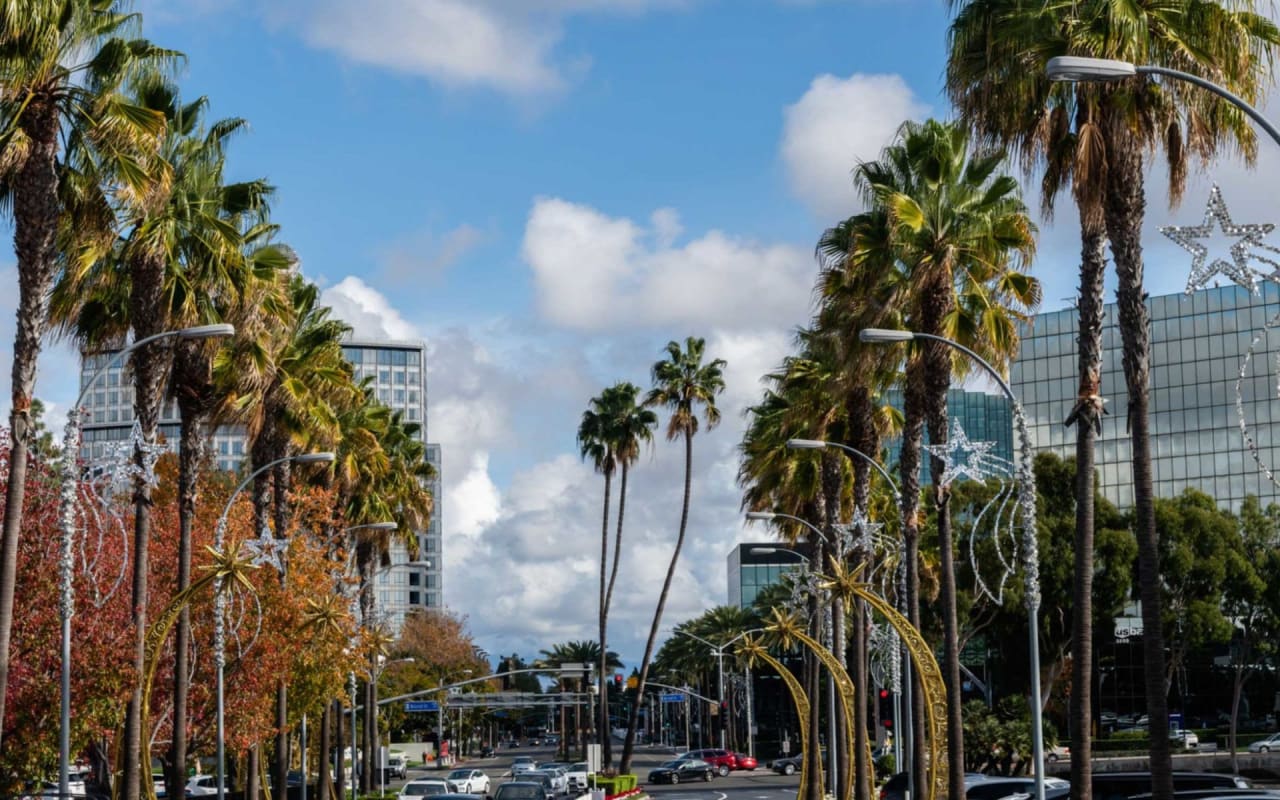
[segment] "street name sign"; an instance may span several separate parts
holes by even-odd
[[[439,701],[406,701],[404,710],[407,712],[435,712],[439,711]]]

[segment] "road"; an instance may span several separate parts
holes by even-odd
[[[668,748],[642,747],[637,749],[632,765],[643,786],[649,794],[661,800],[794,800],[798,786],[798,774],[788,777],[775,774],[762,765],[758,770],[733,772],[726,778],[717,777],[710,783],[667,785],[652,785],[644,782],[651,768],[675,757]],[[549,747],[522,747],[500,750],[494,757],[486,759],[475,758],[466,760],[460,765],[480,769],[490,776],[494,786],[511,779],[508,772],[515,756],[530,756],[540,762],[554,760],[554,750]],[[443,771],[410,767],[408,779],[438,776]],[[387,784],[388,791],[397,789],[404,784],[401,780]],[[621,744],[614,749],[615,761],[621,750]]]

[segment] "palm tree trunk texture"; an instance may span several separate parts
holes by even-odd
[[[939,538],[940,594],[944,633],[943,667],[947,698],[947,738],[949,793],[951,797],[963,797],[965,793],[964,774],[965,770],[962,710],[963,702],[960,675],[956,582],[953,553],[954,549],[950,512],[950,488],[940,484],[946,465],[942,459],[933,456],[930,461],[937,529]],[[925,345],[928,366],[926,371],[929,439],[932,445],[942,445],[949,441],[947,395],[951,378],[951,355],[948,346],[936,341],[927,341]],[[941,330],[941,313],[932,321],[936,323],[934,330]],[[935,297],[948,293],[936,291]]]
[[[190,586],[192,533],[196,501],[196,483],[201,455],[204,426],[186,399],[180,399],[181,420],[179,463],[179,536],[176,594]],[[180,613],[175,629],[174,640],[174,673],[172,731],[166,780],[167,795],[174,798],[183,794],[186,780],[188,698],[189,694],[189,654],[191,637],[189,612],[185,607]]]
[[[133,495],[135,514],[132,595],[134,639],[132,691],[126,711],[123,760],[124,772],[123,800],[139,800],[142,780],[151,780],[150,749],[142,734],[149,721],[141,718],[142,702],[142,676],[145,669],[149,598],[148,589],[152,497],[150,484],[143,474],[151,468],[148,456],[140,446],[155,444],[170,351],[163,343],[157,342],[140,347],[133,353],[132,364],[135,386],[134,409],[142,439],[135,451],[134,461],[139,474],[135,477]],[[160,332],[163,321],[156,308],[160,296],[164,263],[132,265],[130,270],[133,287],[130,300],[135,336],[143,338]]]
[[[906,604],[908,620],[918,631],[921,627],[919,567],[919,516],[920,496],[919,473],[925,413],[925,387],[923,379],[923,363],[918,357],[908,361],[904,394],[904,419],[902,444],[899,458],[901,503],[900,508],[902,523],[906,569]],[[926,772],[924,696],[917,670],[912,669],[913,688],[910,712],[913,732],[909,768],[917,794],[923,791],[926,784]]]
[[[244,787],[245,785],[244,796],[245,800],[260,800],[262,789],[260,778],[260,745],[256,744],[249,748],[245,761],[246,765]]]
[[[622,536],[629,468],[629,464],[624,460],[620,467],[620,491],[617,520],[610,576],[604,599],[604,612],[601,624],[601,675],[605,673],[607,654],[607,626],[613,592],[619,570]],[[612,765],[612,742],[611,729],[607,722],[607,705],[603,756],[603,762],[607,766]]]
[[[376,685],[372,678],[365,683],[363,703],[365,708],[364,725],[362,732],[364,754],[363,759],[364,767],[361,772],[361,782],[366,792],[372,792],[379,784],[378,770],[381,765],[378,749],[378,727],[376,697]]]
[[[1158,561],[1158,535],[1155,522],[1148,410],[1149,368],[1149,322],[1144,300],[1141,230],[1145,207],[1141,146],[1134,138],[1122,113],[1117,111],[1108,120],[1110,165],[1106,203],[1107,229],[1118,277],[1117,304],[1123,347],[1123,364],[1127,389],[1134,499],[1134,529],[1138,544],[1139,590],[1143,621],[1144,674],[1149,725],[1153,800],[1170,800],[1173,792],[1164,647],[1161,613],[1161,591]]]
[[[855,689],[854,718],[853,722],[855,755],[854,770],[854,800],[872,800],[869,787],[875,769],[866,756],[868,741],[868,710],[870,699],[870,675],[867,650],[868,621],[865,603],[859,598],[853,598],[850,618],[851,636],[850,645],[852,652],[846,662],[850,667]],[[870,391],[866,386],[853,389],[848,400],[851,439],[854,447],[871,458],[877,457],[879,449],[873,417],[874,405]],[[861,458],[853,458],[852,463],[854,474],[854,507],[866,511],[870,497],[871,465]],[[853,557],[857,565],[862,565],[865,574],[870,574],[873,553],[860,548],[854,550]]]
[[[14,246],[19,276],[19,303],[17,311],[11,377],[11,393],[9,470],[2,532],[0,536],[0,721],[5,718],[18,549],[23,513],[28,455],[33,430],[30,411],[42,338],[48,326],[50,292],[55,274],[56,233],[59,216],[58,175],[59,116],[52,97],[33,97],[19,123],[28,140],[28,152],[11,186],[14,221]]]
[[[607,727],[607,704],[604,700],[607,653],[606,645],[607,629],[607,607],[606,602],[609,532],[609,510],[612,482],[612,470],[608,468],[604,469],[605,489],[603,504],[599,584],[598,627],[600,648],[597,679],[601,708],[599,726],[602,738]],[[603,760],[605,767],[611,763],[607,754]]]
[[[1071,725],[1071,782],[1078,800],[1091,800],[1093,633],[1092,593],[1094,536],[1094,456],[1096,429],[1102,410],[1101,405],[1089,398],[1100,395],[1100,386],[1105,263],[1105,230],[1100,224],[1082,228],[1078,338],[1080,386],[1076,424],[1076,519],[1074,551],[1072,691],[1069,710]]]
[[[316,790],[317,800],[333,800],[333,783],[329,767],[329,755],[333,746],[333,703],[326,703],[323,708],[319,728],[318,757],[317,761]],[[305,764],[306,752],[303,756]]]
[[[686,534],[691,491],[692,447],[692,434],[686,430],[683,435],[685,443],[685,467],[683,500],[678,535],[669,564],[642,658],[637,688],[637,697],[643,697],[644,690],[653,653],[665,606]],[[630,711],[620,768],[620,773],[629,773],[635,744],[635,736],[638,723],[639,703],[635,703]]]
[[[335,753],[333,767],[334,772],[336,800],[341,800],[347,793],[348,781],[353,780],[354,775],[348,777],[346,766],[346,755],[348,748],[345,731],[345,725],[346,717],[341,700],[335,698],[332,704],[332,712],[334,732],[334,749]],[[327,795],[321,794],[321,800],[331,800]]]

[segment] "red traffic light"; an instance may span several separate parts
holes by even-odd
[[[879,689],[879,700],[886,700],[889,698],[890,694],[889,690],[885,689]]]
[[[623,681],[623,676],[620,674],[616,674],[613,676],[613,680],[615,688],[621,688]]]

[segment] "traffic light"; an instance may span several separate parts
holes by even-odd
[[[620,673],[618,674],[614,674],[613,679],[613,683],[615,690],[621,690],[623,685],[623,677]]]
[[[881,688],[878,694],[878,708],[882,726],[886,729],[892,729],[893,725],[891,700],[889,690]]]

